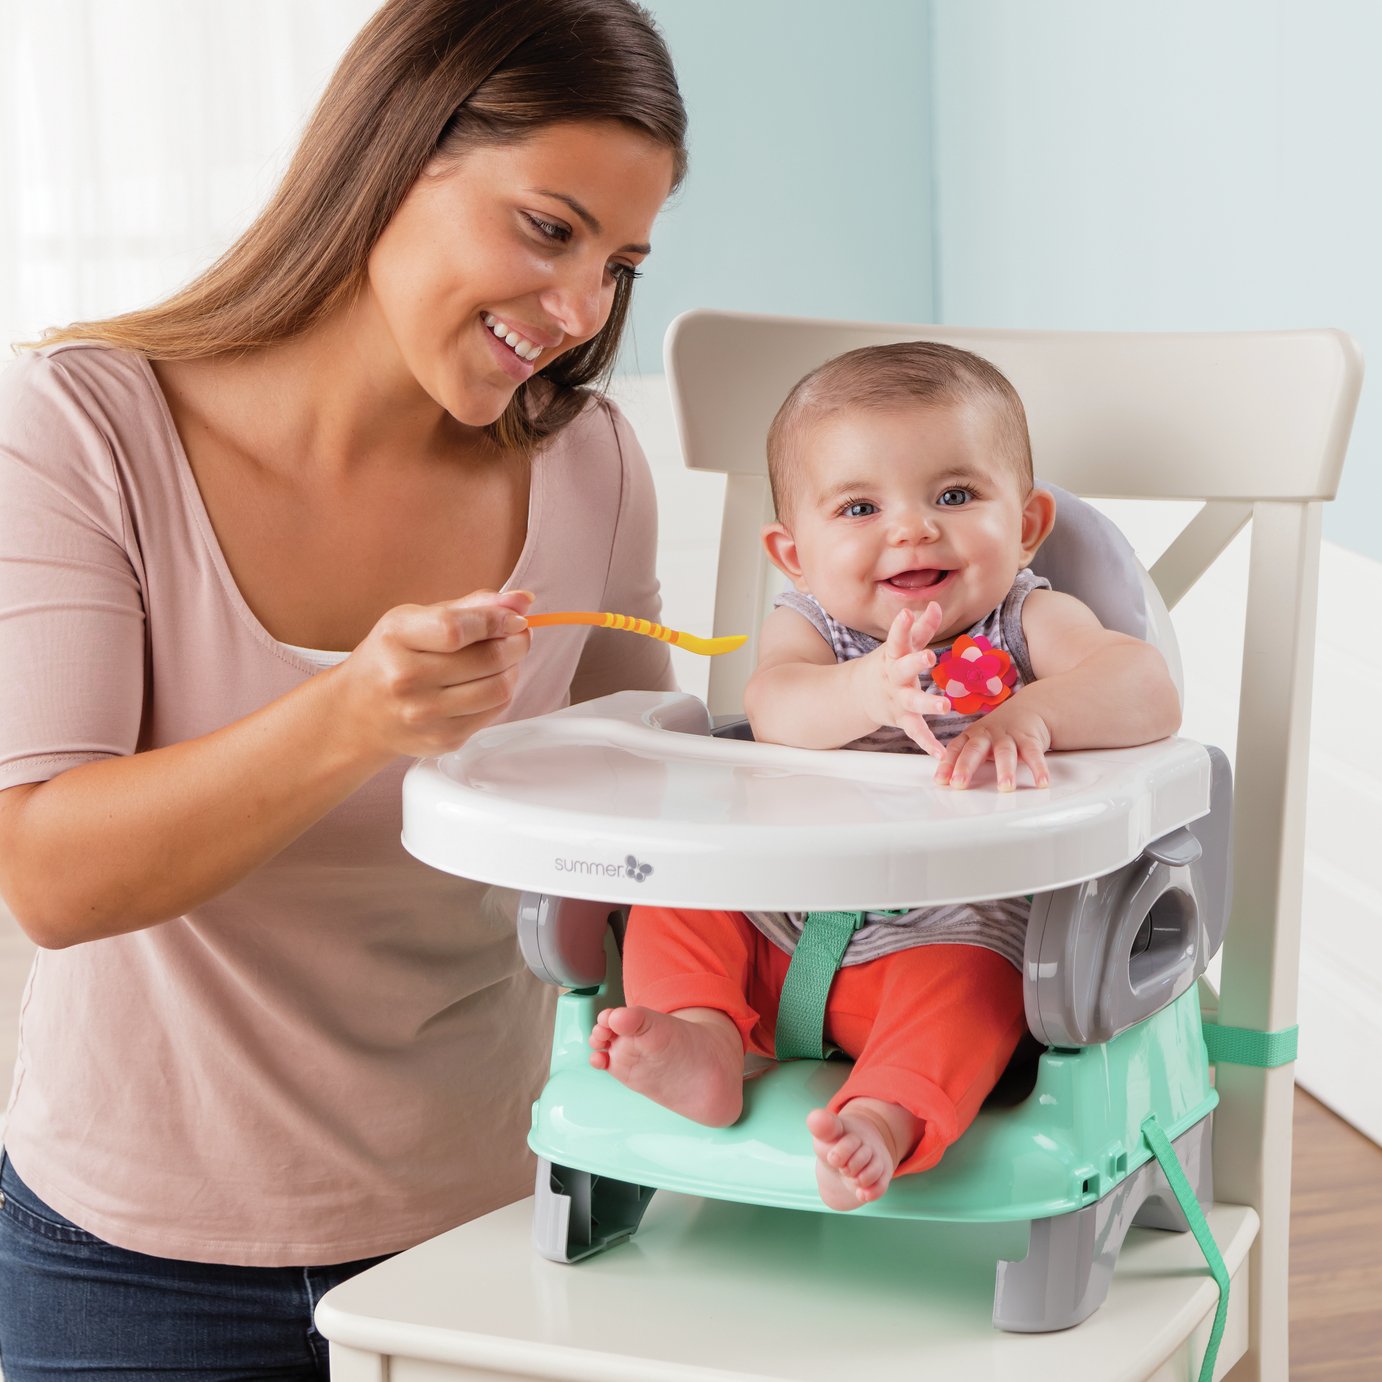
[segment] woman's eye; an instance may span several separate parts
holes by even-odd
[[[841,509],[842,516],[855,518],[868,516],[878,511],[877,506],[868,501],[851,501]]]
[[[957,507],[968,503],[972,496],[969,490],[959,487],[952,487],[943,492],[939,497],[938,502],[942,507]]]
[[[571,233],[569,228],[559,223],[548,220],[532,213],[524,213],[526,220],[545,238],[562,244],[569,239]]]
[[[633,266],[625,263],[615,262],[608,265],[608,272],[618,283],[630,284],[642,276],[642,272]]]

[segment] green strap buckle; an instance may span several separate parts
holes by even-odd
[[[1268,1069],[1290,1064],[1297,1059],[1299,1027],[1270,1032],[1221,1025],[1205,1020],[1202,1026],[1210,1063],[1230,1064]]]
[[[1219,1297],[1208,1343],[1198,1376],[1200,1382],[1212,1382],[1217,1357],[1225,1327],[1229,1302],[1230,1280],[1226,1265],[1210,1230],[1206,1219],[1170,1140],[1152,1115],[1142,1125],[1142,1134],[1159,1165],[1204,1256],[1211,1274],[1219,1289]]]
[[[831,985],[850,941],[863,922],[866,912],[826,911],[807,913],[783,983],[775,1035],[775,1055],[778,1060],[799,1059],[823,1059],[825,1054],[824,1028],[826,1003]]]

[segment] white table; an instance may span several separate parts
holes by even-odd
[[[1218,1296],[1192,1236],[1134,1228],[1123,1247],[1109,1299],[1099,1312],[1075,1329],[1054,1335],[1013,1335],[994,1330],[989,1320],[995,1254],[1016,1248],[1011,1227],[927,1225],[706,1201],[659,1191],[634,1239],[584,1263],[566,1267],[540,1259],[530,1244],[531,1201],[521,1201],[401,1254],[328,1293],[317,1311],[318,1326],[331,1341],[333,1382],[439,1382],[443,1379],[572,1379],[581,1382],[836,1382],[889,1377],[934,1382],[1166,1382],[1195,1377]],[[1243,1351],[1249,1247],[1257,1231],[1257,1215],[1249,1208],[1218,1204],[1208,1217],[1233,1278],[1229,1322],[1215,1375],[1222,1376]]]

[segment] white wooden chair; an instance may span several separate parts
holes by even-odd
[[[668,371],[686,464],[727,476],[714,632],[754,634],[778,584],[757,539],[771,512],[763,449],[768,423],[793,382],[826,358],[861,345],[906,339],[941,340],[985,355],[1009,376],[1027,405],[1038,477],[1090,498],[1200,500],[1202,508],[1151,569],[1166,604],[1173,607],[1248,522],[1252,529],[1233,816],[1233,905],[1223,952],[1218,1040],[1236,1031],[1249,1064],[1218,1063],[1213,1135],[1214,1200],[1206,1216],[1233,1283],[1216,1375],[1244,1381],[1287,1378],[1287,1245],[1304,792],[1321,503],[1334,496],[1362,376],[1353,342],[1336,331],[1198,335],[1048,333],[790,320],[696,311],[674,322],[667,341]],[[1134,1227],[1123,1247],[1105,1304],[1076,1327],[1055,1333],[1000,1333],[988,1318],[995,1259],[1022,1255],[995,1225],[814,1213],[658,1191],[632,1240],[573,1267],[540,1260],[530,1242],[535,1210],[526,1202],[507,1207],[378,1266],[331,1292],[317,1313],[342,1382],[383,1377],[544,1377],[626,1382],[736,1382],[924,1375],[970,1382],[1166,1382],[1197,1377],[1220,1294],[1191,1235]],[[657,802],[683,799],[654,772],[637,778],[651,793],[627,809],[603,779],[554,803],[545,799],[549,740],[603,755],[598,704],[484,732],[457,754],[417,764],[405,785],[404,843],[430,864],[497,883],[584,899],[602,926],[606,902],[640,901],[643,885],[602,864],[598,891],[574,887],[560,857],[574,833],[589,832],[579,854],[602,860],[615,839],[656,862],[658,884],[681,877],[686,830],[658,821]],[[708,703],[717,717],[738,713],[752,655],[714,661]],[[609,752],[660,763],[648,730],[621,728]],[[658,1144],[662,1127],[622,1133],[598,1112],[586,1121],[621,1144]],[[597,933],[588,978],[555,977],[582,998],[605,970]],[[667,757],[688,761],[691,782],[708,753],[677,734]],[[841,885],[820,859],[810,859],[811,889]],[[558,1020],[558,1048],[581,1049],[584,1032]],[[541,829],[531,823],[530,787],[542,800]],[[751,905],[860,905],[829,900]],[[745,905],[727,898],[685,905]],[[534,765],[526,780],[513,753]]]
[[[856,347],[908,339],[937,340],[982,354],[1009,376],[1027,406],[1037,476],[1088,498],[1202,501],[1201,509],[1150,570],[1152,579],[1171,610],[1248,522],[1252,525],[1247,609],[1223,611],[1225,623],[1242,617],[1244,633],[1234,795],[1233,894],[1215,1021],[1224,1028],[1276,1036],[1274,1060],[1291,1050],[1296,1019],[1305,791],[1322,503],[1335,496],[1361,383],[1362,359],[1350,337],[1331,330],[1210,334],[1064,333],[815,321],[693,311],[672,324],[665,352],[686,466],[727,476],[714,628],[756,631],[782,579],[763,556],[757,530],[774,516],[766,476],[765,437],[772,416],[794,382],[825,359]],[[1288,1250],[1293,1090],[1292,1063],[1270,1066],[1218,1063],[1213,1165],[1216,1202],[1252,1208],[1258,1221],[1247,1270],[1247,1330],[1235,1379],[1286,1378]],[[707,700],[713,715],[737,712],[753,658],[715,660]],[[1148,1377],[1166,1355],[1164,1338],[1151,1321],[1143,1360]],[[1183,1336],[1201,1320],[1180,1321]],[[1226,1344],[1220,1370],[1234,1360]],[[1207,1008],[1216,998],[1202,980]]]

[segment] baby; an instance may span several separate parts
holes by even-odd
[[[826,363],[797,384],[776,415],[767,442],[777,519],[762,532],[768,556],[793,582],[763,626],[759,662],[745,693],[755,739],[805,747],[922,751],[936,756],[935,784],[961,790],[990,775],[999,792],[1016,790],[1021,767],[1037,788],[1048,785],[1048,750],[1137,745],[1172,734],[1180,722],[1179,698],[1160,653],[1141,641],[1107,630],[1079,600],[1053,590],[1027,567],[1054,522],[1054,498],[1034,485],[1025,411],[1009,380],[979,356],[936,343],[914,342],[851,351]],[[930,1168],[969,1125],[1026,1031],[1020,975],[1028,901],[1017,899],[867,915],[849,943],[826,1004],[826,1036],[855,1062],[837,1096],[807,1117],[822,1198],[833,1209],[850,1209],[881,1197],[894,1176]],[[782,984],[802,925],[801,914],[709,912],[635,908],[626,939],[624,977],[628,1006],[602,1011],[590,1036],[591,1063],[668,1108],[708,1125],[727,1126],[741,1114],[744,1052],[771,1053]],[[956,657],[985,659],[979,685],[958,675]]]

